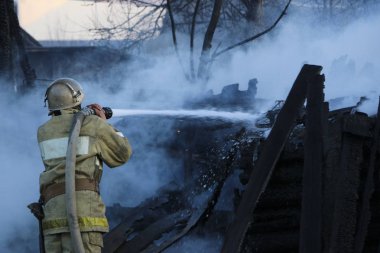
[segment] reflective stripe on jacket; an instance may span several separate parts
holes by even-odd
[[[83,122],[77,146],[76,178],[84,178],[93,179],[100,182],[102,173],[103,161],[111,168],[119,166],[127,162],[130,157],[132,151],[127,139],[105,121],[96,116],[87,116]],[[40,191],[42,191],[52,184],[64,182],[65,178],[65,158],[67,149],[68,137],[74,114],[72,110],[62,110],[62,115],[54,116],[47,122],[38,129],[38,140],[42,159],[46,170],[40,174]],[[77,200],[77,209],[80,229],[82,232],[91,231],[108,232],[108,224],[105,214],[105,207],[99,194],[93,191],[84,190],[76,192]],[[66,211],[64,195],[60,195],[48,201],[44,206],[45,217],[43,221],[44,234],[52,234],[65,232],[69,232],[66,216]]]

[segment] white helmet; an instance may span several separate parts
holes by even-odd
[[[45,94],[45,103],[48,102],[48,109],[51,111],[65,109],[74,107],[81,104],[84,97],[84,93],[82,88],[80,84],[76,81],[72,79],[68,78],[60,78],[51,83],[48,87]]]

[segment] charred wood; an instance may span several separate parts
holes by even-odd
[[[355,252],[359,253],[363,251],[365,240],[367,233],[368,228],[371,217],[371,213],[370,200],[374,191],[375,184],[374,180],[375,172],[376,157],[378,152],[379,139],[380,125],[380,100],[379,103],[376,120],[375,128],[373,133],[374,137],[370,150],[369,165],[365,178],[363,194],[361,203],[360,208],[360,215],[358,221],[358,229],[356,234],[355,243]],[[361,132],[368,132],[362,130],[364,124],[360,125]]]
[[[324,117],[324,108],[323,104],[324,100],[324,75],[319,75],[310,80],[308,84],[306,115],[306,128],[304,158],[303,182],[302,195],[302,209],[300,233],[300,253],[320,253],[322,249],[321,231],[322,219],[322,177],[323,155],[323,143],[324,131],[326,122],[323,121]]]
[[[329,246],[333,252],[353,252],[355,232],[357,228],[357,221],[358,199],[360,195],[360,172],[363,159],[363,148],[364,142],[361,136],[354,135],[348,132],[344,132],[343,135],[342,146],[339,169],[338,173],[339,177],[337,178],[335,194],[335,201],[333,211],[331,234]],[[349,118],[356,118],[356,115],[350,115]]]

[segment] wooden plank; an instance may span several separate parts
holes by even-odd
[[[361,170],[364,157],[363,157],[365,138],[347,132],[343,133],[342,146],[339,169],[337,175],[338,177],[335,186],[335,198],[334,209],[331,211],[332,215],[331,223],[333,224],[332,227],[328,252],[341,253],[349,253],[354,251],[355,235],[358,223],[357,223],[359,200],[358,196],[360,195],[361,188]],[[348,115],[344,117],[359,117],[356,115]]]
[[[343,131],[345,132],[364,137],[373,137],[373,126],[371,121],[367,120],[363,120],[363,117],[367,119],[367,115],[366,114],[357,112],[357,117],[349,117],[345,119],[343,127]]]
[[[125,244],[116,251],[116,253],[122,252],[135,253],[141,252],[147,247],[155,240],[159,239],[163,234],[171,230],[179,224],[186,224],[191,214],[191,210],[184,210],[169,215],[163,218],[152,224],[145,229],[133,238],[125,243]]]
[[[134,221],[139,219],[143,219],[144,215],[142,214],[143,210],[139,208],[139,210],[137,210],[125,220],[119,224],[108,233],[104,235],[104,248],[102,249],[102,253],[111,253],[115,252],[117,248],[118,248],[125,242],[125,238],[128,234],[128,231],[131,227]]]
[[[376,158],[378,150],[379,141],[380,123],[380,98],[379,103],[375,127],[373,140],[371,150],[369,165],[365,183],[363,195],[361,204],[359,220],[358,225],[358,229],[356,233],[355,244],[355,253],[359,253],[363,252],[363,250],[367,234],[368,226],[371,218],[370,205],[370,201],[374,191],[374,179]]]
[[[327,118],[323,116],[324,112],[324,95],[323,91],[324,85],[324,75],[318,75],[308,85],[306,113],[306,124],[304,146],[304,162],[303,181],[301,222],[299,248],[299,253],[320,253],[322,249],[321,231],[322,219],[322,177],[323,155],[323,144],[324,130],[327,123]]]
[[[328,112],[328,126],[325,132],[327,133],[324,139],[324,153],[323,179],[323,189],[322,230],[323,252],[326,253],[330,253],[328,249],[330,248],[330,241],[333,224],[333,218],[331,214],[335,207],[336,186],[338,179],[341,175],[340,170],[340,159],[341,155],[343,134],[342,130],[343,120],[343,113],[336,114],[333,112]],[[346,114],[350,112],[349,109]]]
[[[192,215],[188,221],[186,226],[178,233],[173,236],[158,246],[154,245],[152,245],[143,251],[140,252],[143,253],[157,253],[161,252],[188,233],[192,228],[196,225],[203,215],[207,207],[208,203],[208,201],[207,200],[206,206],[195,211],[194,211]],[[126,251],[124,252],[128,252],[130,251]]]
[[[125,238],[127,237],[134,222],[144,219],[145,216],[149,214],[155,207],[159,206],[168,201],[166,197],[160,197],[162,198],[157,198],[153,201],[147,205],[140,206],[129,211],[124,220],[115,227],[109,232],[105,234],[104,239],[104,247],[102,250],[103,253],[110,253],[114,252],[125,242]]]
[[[263,148],[262,152],[251,175],[245,191],[243,195],[233,222],[228,229],[225,238],[221,253],[234,253],[239,251],[249,225],[251,223],[252,215],[258,200],[261,194],[265,189],[270,177],[293,127],[299,111],[305,101],[308,80],[320,74],[322,66],[304,65],[299,74],[287,98],[283,107],[280,112]]]

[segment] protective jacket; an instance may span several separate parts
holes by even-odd
[[[128,139],[106,122],[97,116],[87,116],[83,121],[77,146],[76,173],[76,181],[84,181],[95,185],[95,189],[81,189],[77,187],[76,195],[78,220],[81,232],[95,231],[102,232],[108,232],[109,227],[105,214],[105,206],[101,198],[97,189],[101,179],[102,171],[104,162],[111,168],[122,165],[129,160],[132,151]],[[45,195],[44,212],[45,216],[42,222],[43,229],[45,235],[58,233],[69,232],[68,223],[66,216],[66,210],[64,194],[52,194],[48,200],[45,196],[54,191],[53,188],[63,184],[65,180],[65,160],[68,143],[68,138],[75,110],[69,109],[61,110],[62,115],[56,116],[52,116],[52,118],[38,129],[38,141],[45,170],[40,176],[40,191],[43,199]]]

